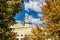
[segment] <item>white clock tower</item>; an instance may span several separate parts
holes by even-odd
[[[29,17],[27,13],[25,13],[25,21],[24,25],[25,27],[29,27]]]

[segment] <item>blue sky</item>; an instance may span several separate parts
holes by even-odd
[[[30,23],[35,24],[41,24],[43,22],[41,21],[40,20],[40,19],[42,15],[41,11],[42,13],[42,11],[40,7],[42,6],[43,3],[44,5],[44,1],[40,0],[24,0],[24,4],[21,5],[22,9],[22,11],[21,12],[17,12],[19,13],[14,17],[15,19],[20,21],[23,22],[24,22],[26,12],[28,14],[30,19]]]

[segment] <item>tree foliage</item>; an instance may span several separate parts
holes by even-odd
[[[17,11],[21,11],[21,5],[23,2],[23,0],[0,0],[0,40],[16,40],[15,37],[16,39],[15,34],[9,26],[14,24],[15,23],[15,19],[13,18],[16,14],[17,13],[19,12]]]
[[[45,36],[42,26],[36,25],[32,30],[33,35],[32,39],[35,40],[45,40]]]
[[[46,3],[47,4],[42,6],[43,15],[43,19],[48,21],[44,22],[44,24],[45,24],[49,27],[48,30],[51,37],[55,39],[53,40],[60,40],[59,37],[60,39],[60,0],[45,0]]]
[[[46,40],[46,39],[48,40],[48,39],[51,39],[51,40],[60,40],[60,0],[45,0],[45,2],[46,4],[42,6],[42,14],[43,14],[43,17],[42,18],[43,18],[43,20],[45,20],[45,22],[44,23],[46,27],[44,27],[44,30],[42,30],[43,32],[40,31],[39,27],[38,28],[36,27],[36,29],[35,30],[33,30],[33,34],[34,34],[34,36],[36,36],[36,38],[34,38],[34,40],[42,40],[41,37],[43,38],[43,40]],[[45,34],[43,35],[43,33]],[[35,30],[37,30],[35,31]],[[40,36],[42,36],[40,37]],[[42,34],[41,34],[42,33]]]

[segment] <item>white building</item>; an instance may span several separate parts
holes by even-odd
[[[13,26],[10,27],[13,28],[15,33],[17,33],[17,40],[23,40],[23,39],[25,35],[30,36],[32,35],[32,32],[31,31],[33,27],[30,27],[29,22],[28,15],[26,13],[25,18],[25,22],[23,23],[19,21],[18,20],[16,25],[15,23]]]
[[[28,24],[25,26],[23,26],[25,25],[19,22],[16,24],[14,24],[12,28],[14,28],[14,32],[17,33],[17,40],[23,40],[23,38],[25,35],[29,36],[33,34],[31,33],[32,27],[28,26],[30,25]]]

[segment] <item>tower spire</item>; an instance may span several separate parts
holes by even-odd
[[[29,27],[29,18],[27,13],[25,13],[25,20],[24,25],[25,27]]]
[[[29,23],[29,20],[27,12],[25,15],[25,23]]]

